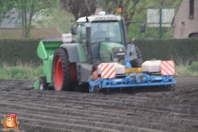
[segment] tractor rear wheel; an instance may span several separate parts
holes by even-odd
[[[141,67],[142,63],[143,63],[142,59],[142,55],[141,52],[137,46],[135,46],[137,57],[137,59],[131,61],[132,68],[133,67]]]
[[[68,55],[66,51],[62,48],[58,48],[55,52],[53,57],[52,70],[52,80],[53,86],[56,91],[69,90],[70,90],[70,69]]]

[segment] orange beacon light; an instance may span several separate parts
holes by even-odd
[[[122,13],[122,8],[118,8],[117,12],[120,13]]]

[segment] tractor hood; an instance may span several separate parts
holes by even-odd
[[[116,59],[120,59],[122,58],[118,58],[125,55],[126,54],[126,50],[124,46],[125,45],[119,44],[121,43],[111,42],[101,42],[99,45],[99,56],[102,60],[104,62],[111,62],[116,60],[114,59],[118,60]]]
[[[100,45],[100,49],[106,50],[110,50],[109,51],[113,49],[111,48],[119,47],[117,48],[121,47],[119,48],[125,48],[124,45],[121,44],[116,42],[101,42]]]

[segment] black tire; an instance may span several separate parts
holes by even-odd
[[[136,67],[141,67],[143,62],[142,60],[142,56],[141,52],[137,46],[135,46],[136,51],[137,55],[137,59],[130,61],[130,62],[132,66],[133,67],[138,68]]]
[[[44,76],[40,77],[39,82],[39,89],[42,90],[48,90],[49,83],[46,82],[46,78],[47,77]]]
[[[58,48],[55,52],[53,57],[52,70],[52,82],[54,89],[55,90],[57,91],[70,90],[71,86],[70,79],[70,71],[68,55],[64,48]]]

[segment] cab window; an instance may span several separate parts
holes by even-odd
[[[77,41],[80,42],[81,42],[86,39],[86,28],[85,24],[82,24],[78,25],[77,31],[78,29],[77,37]]]
[[[122,37],[121,28],[119,22],[96,22],[92,23],[91,31],[92,35],[92,41],[95,42],[103,41],[107,41],[122,42]]]

